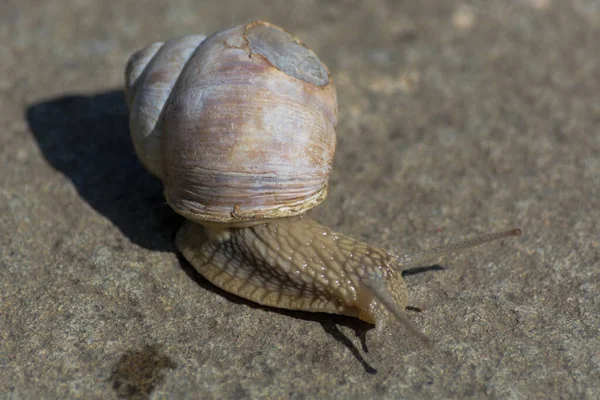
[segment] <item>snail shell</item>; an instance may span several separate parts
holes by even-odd
[[[164,182],[166,199],[175,211],[194,221],[205,224],[217,223],[241,226],[301,214],[323,201],[326,196],[328,178],[331,171],[336,139],[337,105],[335,89],[329,71],[313,52],[281,28],[260,21],[218,32],[210,37],[189,36],[151,45],[132,55],[126,69],[126,97],[130,110],[130,128],[136,152],[144,165]]]

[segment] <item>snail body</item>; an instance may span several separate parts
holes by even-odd
[[[393,315],[420,338],[426,340],[405,315],[408,297],[400,271],[434,257],[500,238],[520,234],[519,230],[503,232],[417,254],[401,256],[335,232],[302,215],[325,199],[336,144],[337,102],[333,81],[326,66],[294,36],[269,23],[258,21],[218,32],[208,37],[200,35],[181,37],[148,46],[130,56],[125,73],[125,96],[130,112],[130,129],[135,150],[142,164],[163,182],[165,197],[173,209],[187,219],[176,235],[176,246],[199,273],[220,288],[260,304],[282,308],[343,314],[356,317],[380,327]]]
[[[403,309],[407,304],[407,294],[400,270],[393,255],[386,251],[335,232],[309,218],[300,216],[287,218],[246,228],[217,232],[208,230],[198,224],[186,222],[176,236],[176,244],[186,259],[190,261],[203,276],[222,289],[263,305],[290,309],[341,314],[359,318],[374,324],[385,317],[385,310],[377,307],[367,285],[362,282],[377,269],[388,285],[395,302]]]

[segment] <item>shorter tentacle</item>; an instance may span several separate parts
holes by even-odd
[[[385,307],[389,313],[393,314],[409,331],[429,347],[431,346],[429,339],[425,334],[421,332],[418,328],[407,316],[403,308],[394,298],[387,287],[387,285],[381,274],[372,273],[364,277],[363,283],[370,294],[374,299]]]

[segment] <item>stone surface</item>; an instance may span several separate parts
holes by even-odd
[[[24,398],[422,398],[600,398],[600,64],[600,8],[596,0],[408,1],[225,1],[121,2],[5,0],[0,5],[0,378],[0,397]],[[371,342],[370,327],[350,318],[262,308],[215,289],[196,273],[174,250],[173,237],[182,220],[163,201],[160,184],[138,164],[128,137],[127,118],[121,87],[127,54],[150,42],[188,33],[206,33],[259,18],[276,23],[302,38],[331,67],[340,100],[339,140],[329,198],[311,214],[339,231],[397,251],[430,247],[489,231],[520,226],[526,235],[443,259],[405,275],[413,304],[425,310],[409,316],[434,341],[434,349],[425,349],[400,327],[390,327],[377,342]]]

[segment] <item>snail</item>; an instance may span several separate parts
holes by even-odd
[[[305,216],[305,212],[321,203],[325,199],[336,144],[337,98],[331,74],[322,61],[297,38],[279,27],[262,20],[216,32],[210,36],[192,35],[152,44],[132,54],[125,69],[125,96],[130,115],[130,131],[136,154],[145,168],[163,181],[165,201],[186,219],[174,238],[176,247],[198,272],[217,287],[254,302],[271,307],[348,315],[376,325],[377,331],[395,317],[420,339],[427,342],[427,337],[417,329],[405,314],[409,298],[400,272],[436,257],[521,233],[519,229],[496,233],[426,251],[403,255],[356,240],[332,230]]]

